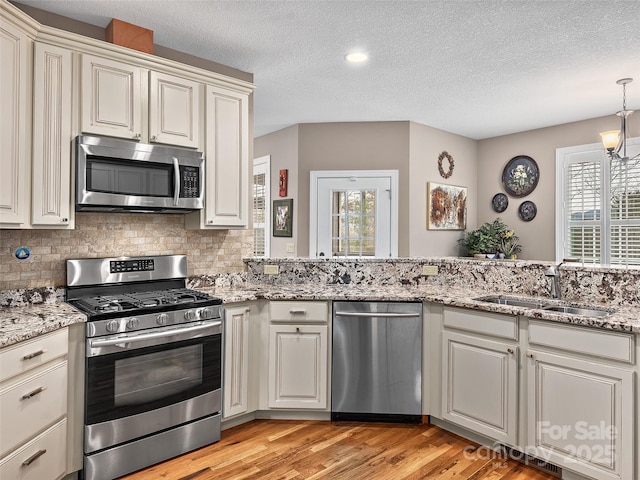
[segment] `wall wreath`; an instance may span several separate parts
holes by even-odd
[[[438,158],[438,169],[440,174],[442,178],[448,179],[452,175],[454,168],[454,159],[447,151],[443,151]],[[443,166],[443,160],[446,158],[448,162],[448,170],[449,171],[445,172]]]

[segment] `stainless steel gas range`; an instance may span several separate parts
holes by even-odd
[[[211,443],[220,439],[221,399],[221,350],[222,324],[220,310],[221,300],[186,288],[187,260],[184,255],[67,260],[67,302],[87,315],[86,342],[84,455],[83,477],[88,480],[109,480]]]

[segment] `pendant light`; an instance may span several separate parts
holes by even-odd
[[[627,153],[627,140],[628,134],[627,121],[628,117],[635,111],[626,109],[626,85],[632,82],[633,78],[622,78],[615,83],[623,86],[623,108],[615,114],[621,118],[621,126],[620,130],[609,131],[600,133],[603,145],[611,159],[622,160],[628,160]],[[622,156],[620,153],[622,150]]]

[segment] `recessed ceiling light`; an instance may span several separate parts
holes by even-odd
[[[361,63],[367,61],[369,57],[367,53],[361,52],[353,52],[345,55],[345,59],[349,62],[354,63]]]

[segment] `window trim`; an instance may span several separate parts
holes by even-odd
[[[600,226],[601,232],[607,232],[601,239],[601,264],[584,263],[585,266],[604,266],[616,268],[638,268],[634,265],[625,265],[605,263],[610,257],[610,241],[611,235],[610,231],[611,221],[610,195],[611,185],[611,169],[606,167],[610,161],[601,143],[593,143],[584,145],[556,148],[555,163],[556,167],[555,172],[555,257],[556,264],[564,261],[565,255],[565,247],[568,241],[568,218],[565,205],[566,165],[571,155],[580,153],[597,152],[601,157],[600,164],[602,172],[601,181],[602,201]],[[640,145],[640,137],[627,139],[627,146],[633,146]]]
[[[265,247],[265,253],[264,257],[258,257],[261,258],[270,258],[271,254],[270,249],[271,227],[271,177],[270,173],[271,161],[270,155],[255,158],[253,162],[252,181],[252,188],[253,186],[253,178],[255,174],[255,167],[264,165],[265,171]],[[255,253],[255,244],[252,249]],[[252,198],[251,204],[253,207],[253,196]],[[251,217],[253,220],[253,211]],[[254,227],[252,222],[252,231]],[[252,189],[252,196],[253,194],[253,187]]]
[[[324,178],[333,178],[356,177],[362,178],[377,177],[389,177],[391,185],[391,204],[390,219],[391,225],[390,246],[391,258],[397,258],[398,254],[398,219],[399,209],[398,205],[399,199],[399,170],[339,170],[337,171],[310,171],[309,232],[309,254],[310,258],[316,258],[317,244],[317,228],[318,212],[317,205],[318,183],[319,179]],[[366,258],[380,258],[378,257],[363,257]]]

